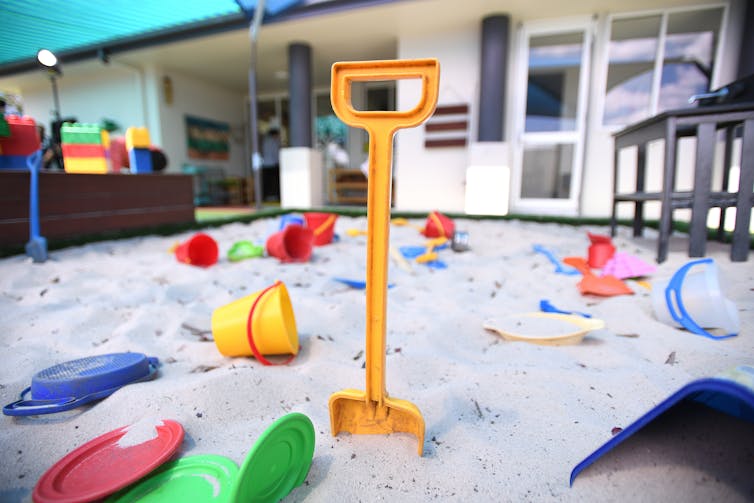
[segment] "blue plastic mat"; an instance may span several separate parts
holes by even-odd
[[[724,413],[754,423],[754,366],[743,365],[715,377],[696,380],[686,385],[617,434],[575,466],[570,474],[570,484],[573,485],[575,478],[585,469],[594,463],[601,457],[633,435],[666,411],[684,400],[690,400],[700,403]]]

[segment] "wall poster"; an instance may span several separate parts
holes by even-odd
[[[196,159],[225,160],[229,160],[229,151],[230,125],[227,123],[185,115],[188,153],[189,158]]]

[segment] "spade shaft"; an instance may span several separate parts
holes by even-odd
[[[333,436],[342,431],[358,434],[405,432],[414,434],[419,441],[418,453],[423,454],[424,420],[418,408],[410,402],[389,397],[385,386],[387,290],[387,283],[393,136],[398,129],[417,126],[434,112],[437,100],[439,79],[439,65],[436,59],[407,60],[335,63],[332,69],[332,84],[331,97],[333,109],[339,118],[349,125],[366,129],[369,135],[368,192],[367,199],[366,316],[366,391],[348,389],[332,394],[329,404]],[[351,83],[357,81],[409,79],[417,78],[422,80],[422,91],[418,105],[409,111],[358,111],[353,108],[351,100]]]

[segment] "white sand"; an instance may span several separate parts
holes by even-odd
[[[0,419],[0,501],[30,501],[35,482],[58,459],[88,440],[122,426],[161,419],[179,420],[187,433],[179,455],[219,454],[241,463],[257,436],[278,417],[299,410],[313,420],[317,436],[314,460],[305,484],[293,491],[286,501],[678,501],[734,501],[754,498],[752,477],[721,474],[719,456],[729,447],[702,437],[675,437],[672,426],[657,436],[665,443],[637,438],[631,453],[607,457],[580,475],[571,489],[567,480],[574,466],[610,438],[613,427],[624,427],[691,380],[754,361],[754,258],[740,264],[729,261],[729,245],[708,242],[708,255],[719,263],[723,291],[737,306],[742,323],[739,337],[717,342],[662,324],[653,316],[648,289],[629,281],[637,295],[608,298],[583,297],[576,288],[578,277],[555,274],[545,257],[532,251],[533,243],[545,245],[561,255],[587,256],[587,231],[607,234],[607,229],[514,222],[456,220],[457,229],[469,231],[471,252],[440,251],[449,269],[435,270],[415,264],[413,276],[391,263],[388,314],[387,388],[391,395],[417,404],[427,423],[423,458],[416,455],[416,438],[406,434],[385,436],[330,434],[328,396],[344,388],[364,389],[365,293],[332,281],[333,276],[364,279],[366,237],[347,237],[346,228],[366,228],[366,218],[338,218],[339,243],[316,249],[310,263],[282,265],[272,257],[232,263],[223,258],[234,240],[263,240],[272,222],[230,224],[206,231],[220,243],[222,261],[207,270],[177,263],[167,249],[192,234],[104,242],[52,252],[49,262],[34,265],[23,255],[0,260],[0,351],[0,401],[13,402],[35,372],[61,362],[92,355],[130,351],[158,357],[163,362],[157,380],[126,386],[105,400],[68,412],[45,416]],[[211,340],[210,319],[213,309],[272,284],[278,278],[289,288],[303,350],[289,367],[264,367],[252,358],[223,358]],[[505,341],[481,327],[487,321],[537,309],[542,297],[561,308],[587,312],[606,321],[606,328],[589,334],[580,345],[552,347]],[[618,249],[654,263],[656,232],[636,240],[623,228],[614,242]],[[686,261],[687,236],[675,236],[668,261],[660,265],[653,278],[667,278]],[[391,242],[397,246],[423,244],[423,238],[411,227],[392,227]],[[752,473],[751,454],[727,465]],[[706,421],[701,430],[713,429],[713,421]]]

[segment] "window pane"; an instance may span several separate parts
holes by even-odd
[[[555,131],[574,131],[576,127],[576,120],[583,36],[580,32],[553,36],[535,36],[530,39],[525,131],[530,132]]]
[[[609,60],[604,118],[604,123],[610,125],[625,125],[648,117],[651,113],[651,92],[653,71],[657,48],[661,19],[660,15],[646,17],[614,20],[611,27],[611,39],[609,47]]]
[[[692,95],[708,91],[714,60],[714,53],[717,43],[722,16],[722,8],[670,14],[668,24],[659,100],[658,111],[693,106],[688,103],[688,98]]]
[[[549,145],[529,145],[524,148],[523,159],[523,173],[521,194],[523,198],[556,198],[565,199],[569,198],[572,167],[573,166],[574,144],[551,144]]]

